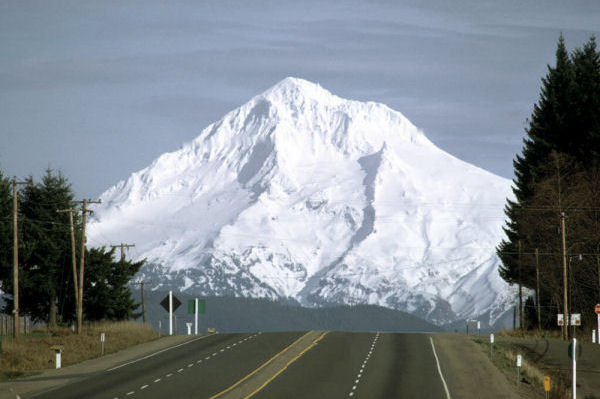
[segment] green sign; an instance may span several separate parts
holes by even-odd
[[[198,302],[198,313],[201,314],[205,314],[206,308],[206,303],[204,299],[199,299]],[[188,300],[188,314],[195,314],[195,302],[196,302],[193,298],[192,300]]]

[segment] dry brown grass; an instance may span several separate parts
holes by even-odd
[[[158,338],[158,333],[138,323],[130,322],[100,322],[85,326],[81,335],[74,334],[69,328],[61,328],[50,330],[38,331],[27,337],[23,337],[17,342],[5,339],[2,344],[2,352],[0,356],[0,370],[6,372],[25,371],[46,369],[55,367],[55,353],[49,348],[54,345],[63,345],[62,362],[64,366],[100,356],[101,352],[100,333],[105,332],[105,354],[112,353],[137,344],[150,341]]]

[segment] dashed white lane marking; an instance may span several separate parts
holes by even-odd
[[[375,336],[370,347],[370,349],[365,358],[365,359],[362,364],[354,382],[354,384],[351,389],[351,390],[348,395],[349,398],[354,396],[355,392],[356,391],[359,384],[365,368],[374,350],[376,344],[380,334],[379,331]]]
[[[442,373],[438,357],[436,353],[436,352],[432,337],[429,337],[433,353],[436,361],[438,372],[440,376],[446,395],[447,399],[451,399],[451,398],[446,382]]]
[[[244,339],[220,349],[218,352],[213,353],[211,357],[214,357],[221,353],[225,352],[225,350],[229,349],[250,339],[252,339],[261,334],[262,333],[257,333]],[[108,371],[116,369],[136,362],[153,356],[166,350],[163,350],[150,355],[132,362],[127,363],[112,369],[106,370]],[[135,394],[135,391],[130,391],[124,395],[129,396]],[[169,378],[173,376],[173,373],[169,373],[165,375],[165,378]],[[144,385],[140,387],[140,390],[143,390],[149,387],[149,385]],[[194,362],[187,364],[187,368],[190,368],[194,366]],[[178,373],[184,373],[184,367],[177,370]],[[157,383],[163,379],[157,378],[152,382]],[[198,364],[202,363],[203,359],[199,359],[195,362]],[[203,360],[210,360],[211,356],[206,356]],[[182,345],[178,345],[167,349],[175,348]],[[119,399],[116,397],[112,399]]]
[[[210,337],[212,335],[207,335],[183,343],[181,344],[175,345],[153,353],[149,355],[143,357],[123,364],[112,368],[105,371],[110,371],[115,370],[120,368],[149,358],[169,350],[203,339]]]

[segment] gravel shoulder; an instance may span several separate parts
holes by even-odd
[[[440,365],[448,386],[452,398],[477,399],[519,399],[515,384],[511,384],[502,372],[496,368],[479,345],[473,342],[473,337],[457,334],[431,334],[440,360]]]
[[[0,399],[12,399],[28,397],[44,391],[81,380],[106,369],[120,365],[129,361],[141,358],[150,354],[192,341],[205,336],[166,336],[150,342],[137,345],[115,353],[98,358],[88,360],[83,362],[59,369],[44,370],[41,374],[21,379],[0,383]]]

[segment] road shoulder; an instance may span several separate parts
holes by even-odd
[[[492,363],[477,344],[468,337],[458,334],[431,334],[440,360],[440,365],[448,386],[452,398],[503,399],[519,399],[515,386],[509,383],[506,378]]]

